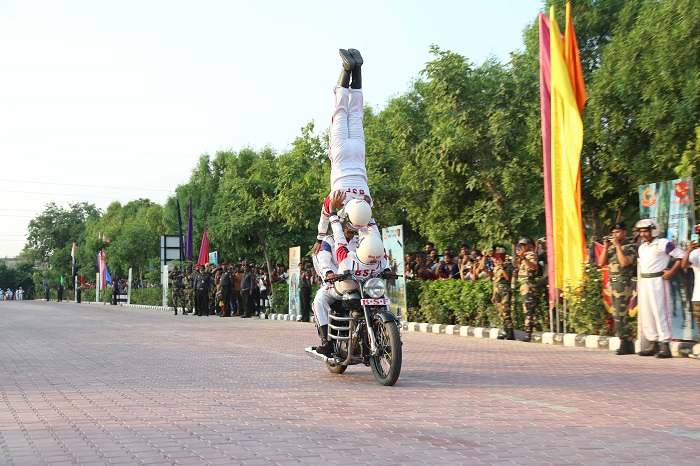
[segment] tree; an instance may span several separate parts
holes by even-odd
[[[696,131],[700,120],[700,3],[692,0],[680,0],[673,2],[646,1],[627,3],[614,26],[610,43],[602,52],[601,67],[593,74],[589,90],[588,123],[590,129],[586,144],[592,163],[599,170],[591,176],[591,192],[594,201],[609,207],[604,213],[604,218],[613,220],[617,217],[635,215],[638,204],[637,187],[642,184],[669,179],[692,173],[692,148],[697,138]],[[649,46],[649,37],[653,38],[653,46]],[[629,206],[636,207],[630,213]]]
[[[50,258],[56,250],[77,241],[84,230],[84,221],[99,218],[101,212],[95,205],[84,202],[69,205],[68,209],[61,208],[52,202],[47,204],[44,211],[29,222],[27,240],[22,252],[21,256],[41,264],[48,264]]]

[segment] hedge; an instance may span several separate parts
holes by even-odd
[[[437,324],[452,324],[483,327],[502,327],[503,323],[495,305],[491,302],[493,282],[481,280],[476,282],[457,280],[435,280],[431,281],[411,281],[406,284],[407,300],[406,320],[413,322],[425,322]],[[599,273],[593,269],[585,270],[591,277],[584,281],[590,286],[585,290],[586,306],[581,306],[575,303],[569,313],[569,331],[588,332],[595,330],[600,334],[609,335],[612,331],[610,324],[610,314],[606,311],[599,288]],[[288,286],[284,284],[274,284],[271,307],[273,313],[287,314],[288,310]],[[543,329],[550,329],[549,320],[547,286],[538,286],[539,299],[538,316]],[[515,328],[523,328],[524,317],[518,288],[514,288],[512,295],[512,317]]]

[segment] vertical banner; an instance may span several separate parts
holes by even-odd
[[[402,313],[405,317],[407,306],[405,280],[404,233],[402,225],[398,225],[381,229],[385,251],[388,257],[388,264],[390,269],[400,277],[395,280],[387,280],[387,296],[390,300],[390,310],[395,314]]]
[[[289,314],[301,318],[299,299],[300,258],[301,256],[301,246],[289,248],[289,268],[288,272],[289,296]]]
[[[640,218],[649,218],[657,222],[660,228],[659,236],[673,242],[680,248],[685,250],[693,232],[695,223],[694,212],[694,192],[692,178],[683,178],[674,180],[647,184],[639,187],[640,209]],[[693,272],[686,273],[681,269],[670,281],[672,305],[672,340],[692,340],[697,337],[698,331],[693,314],[691,300],[694,283],[694,276]]]

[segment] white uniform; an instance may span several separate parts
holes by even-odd
[[[329,271],[338,274],[338,267],[335,260],[336,252],[335,242],[333,236],[329,235],[323,239],[320,250],[317,254],[313,255],[313,264],[318,276],[323,279]],[[312,308],[318,325],[326,325],[328,322],[328,314],[331,305],[337,298],[335,293],[331,294],[333,288],[333,284],[323,283],[317,292],[315,296]],[[357,243],[357,237],[353,237],[347,247],[353,250]]]
[[[344,234],[343,230],[337,215],[333,215],[330,220],[333,231],[333,237],[327,236],[322,243],[321,250],[314,258],[314,266],[321,277],[324,277],[329,270],[337,274],[341,274],[348,270],[352,270],[359,276],[367,276],[384,270],[387,266],[387,258],[385,253],[381,261],[375,264],[365,265],[355,258],[355,250],[358,240],[358,235],[348,241]],[[343,297],[337,292],[334,284],[323,284],[319,289],[314,300],[313,309],[316,320],[319,326],[328,324],[328,313],[332,304]],[[380,234],[372,218],[370,228],[365,230],[363,234]]]
[[[670,268],[669,263],[672,259],[682,259],[683,251],[678,248],[671,242],[664,238],[655,238],[649,243],[642,243],[638,251],[638,302],[640,326],[646,340],[668,342],[672,335],[672,326],[671,313],[672,301],[669,281],[663,279],[661,275],[664,271]]]
[[[364,199],[365,195],[370,196],[365,160],[365,144],[363,124],[364,111],[363,100],[363,94],[361,89],[349,89],[338,86],[334,87],[335,107],[329,132],[329,156],[331,163],[331,194],[338,189],[346,193],[346,202],[351,199]],[[318,239],[322,240],[326,235],[329,222],[329,195],[324,202],[318,227]]]
[[[690,253],[688,260],[694,272],[694,288],[692,297],[691,302],[700,302],[700,249],[693,249]]]

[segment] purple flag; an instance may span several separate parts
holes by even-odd
[[[186,248],[187,248],[187,256],[189,261],[193,261],[193,228],[192,205],[192,198],[191,196],[189,201],[188,224],[188,228]]]

